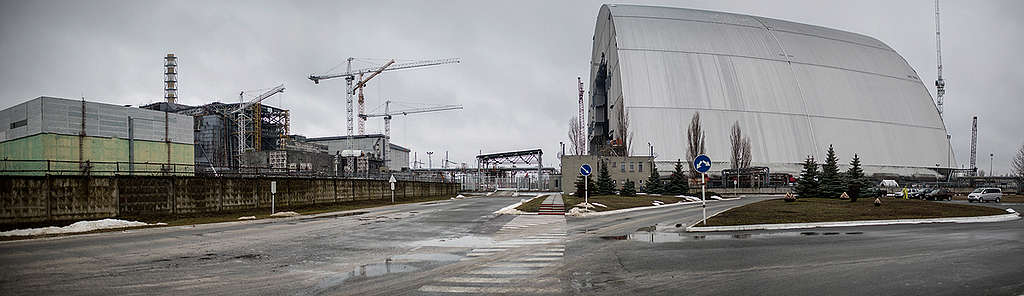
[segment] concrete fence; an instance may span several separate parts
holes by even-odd
[[[261,177],[260,178],[224,177],[219,178],[174,176],[1,176],[0,181],[0,224],[89,219],[130,216],[214,213],[263,208],[269,208],[271,204],[271,181],[277,181],[277,192],[274,196],[278,208],[334,204],[351,201],[391,199],[390,185],[387,181],[375,180],[319,178]],[[460,185],[456,183],[401,181],[396,184],[395,199],[457,194]]]

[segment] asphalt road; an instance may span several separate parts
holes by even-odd
[[[490,213],[519,200],[511,197],[489,197],[384,207],[350,215],[333,215],[114,232],[25,241],[0,242],[0,295],[141,295],[164,294],[195,295],[451,295],[479,294],[678,295],[682,294],[895,295],[911,294],[960,295],[972,294],[1019,295],[1024,292],[1024,222],[863,227],[788,231],[699,234],[680,233],[686,224],[700,219],[700,206],[686,205],[591,218],[495,215]],[[762,198],[709,202],[708,214]]]

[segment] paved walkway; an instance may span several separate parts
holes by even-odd
[[[546,198],[544,202],[540,205],[538,213],[540,215],[565,215],[565,207],[562,198],[560,194],[551,194]]]

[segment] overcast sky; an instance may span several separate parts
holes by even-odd
[[[431,104],[462,104],[466,110],[396,117],[392,122],[392,142],[412,149],[426,163],[425,151],[434,151],[433,166],[440,166],[440,155],[449,150],[453,161],[473,164],[475,154],[541,147],[546,153],[546,166],[555,165],[560,141],[566,141],[567,122],[576,113],[576,76],[589,76],[589,61],[599,1],[77,1],[2,1],[0,5],[0,109],[40,96],[75,98],[118,104],[143,104],[162,100],[162,57],[171,51],[179,57],[180,103],[197,105],[213,101],[237,102],[237,92],[286,84],[286,93],[265,102],[291,110],[292,132],[314,137],[345,134],[344,80],[326,81],[316,86],[304,77],[332,69],[351,56],[381,63],[386,58],[407,59],[461,57],[461,64],[386,73],[375,79],[366,90],[367,111],[376,111],[385,99],[406,102],[398,107],[413,107]],[[1010,157],[1024,141],[1024,1],[942,1],[944,78],[947,82],[946,121],[959,163],[968,163],[971,115],[979,115],[978,167],[988,171],[990,153],[995,153],[995,172],[1006,174]],[[890,45],[908,60],[934,95],[935,53],[933,1],[812,1],[637,1],[642,4],[714,10],[763,16],[841,29],[872,36]],[[383,131],[382,119],[367,121],[369,132]]]

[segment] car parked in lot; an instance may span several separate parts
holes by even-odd
[[[1001,189],[997,188],[977,188],[968,195],[968,202],[986,202],[991,201],[1000,202],[1002,195]]]
[[[942,188],[937,188],[939,189],[934,189],[929,192],[925,195],[925,199],[930,200],[948,200],[946,201],[952,200],[953,194],[948,189]]]
[[[930,192],[932,190],[928,189],[911,189],[908,194],[908,198],[913,199],[924,199],[926,194]]]

